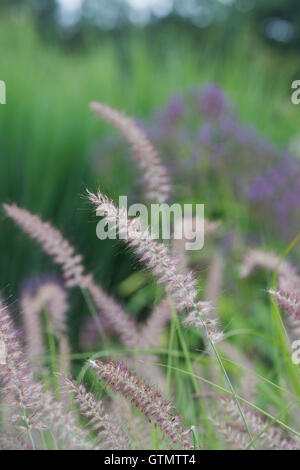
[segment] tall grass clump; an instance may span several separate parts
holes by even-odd
[[[206,269],[198,269],[203,260],[190,258],[184,250],[184,243],[167,243],[154,239],[148,229],[143,227],[140,216],[130,217],[100,190],[95,193],[89,190],[86,200],[120,236],[120,251],[125,245],[139,269],[135,274],[155,291],[155,302],[150,306],[147,318],[134,318],[127,306],[109,293],[87,269],[82,256],[59,230],[28,209],[13,203],[2,204],[4,212],[60,269],[61,277],[41,276],[38,280],[31,278],[23,283],[19,302],[14,304],[2,296],[0,305],[1,387],[1,418],[0,447],[4,449],[120,449],[184,449],[200,451],[206,449],[298,449],[300,433],[296,426],[299,414],[300,382],[299,369],[288,355],[291,350],[290,321],[299,322],[300,289],[298,271],[284,258],[293,247],[296,240],[283,255],[270,253],[263,249],[252,249],[237,256],[228,246],[228,232],[221,221],[211,217],[204,224],[208,246]],[[147,205],[153,201],[164,202],[174,196],[171,172],[150,141],[144,126],[107,105],[95,102],[90,106],[97,116],[115,126],[129,143],[142,174]],[[231,300],[222,304],[222,290],[228,289],[227,272],[231,272],[231,290],[241,299],[245,289],[252,289],[250,280],[256,267],[272,272],[273,277],[264,287],[265,314],[268,319],[269,331],[260,331],[260,325],[247,329],[237,326],[242,322],[248,305],[239,311]],[[214,129],[221,127],[220,114],[229,119],[227,98],[214,85],[197,97],[198,105]],[[79,336],[83,339],[81,352],[75,352],[69,336],[69,312],[72,308],[71,291],[82,296],[90,315],[86,323],[80,325]],[[183,111],[181,100],[172,103],[172,116],[178,118]],[[259,307],[259,302],[250,302],[259,292],[253,288],[247,299],[253,309]],[[251,147],[258,143],[247,134],[247,145]],[[242,335],[248,337],[243,350],[239,342]],[[238,135],[245,137],[245,128],[238,128]],[[217,169],[221,162],[217,153],[214,163]],[[255,352],[257,337],[261,341],[259,350]],[[126,280],[130,290],[132,277]]]

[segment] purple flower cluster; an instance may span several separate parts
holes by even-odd
[[[292,227],[296,234],[299,217],[297,217],[300,197],[300,163],[287,154],[284,154],[281,158],[272,165],[264,172],[255,178],[248,188],[248,196],[250,201],[259,206],[260,211],[271,214],[274,218],[274,221],[284,234],[289,232],[292,222]]]
[[[227,106],[227,99],[225,95],[216,84],[209,84],[204,90],[204,92],[199,94],[197,98],[197,104],[202,113],[208,118],[214,118],[218,117]]]

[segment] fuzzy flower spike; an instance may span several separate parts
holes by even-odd
[[[300,320],[300,298],[297,294],[292,291],[280,289],[278,290],[270,289],[268,292],[270,293],[273,299],[277,304],[278,306],[283,308],[287,314],[292,316],[296,320]]]
[[[133,153],[136,158],[143,173],[144,180],[146,185],[146,195],[149,200],[155,200],[162,203],[168,199],[170,188],[169,180],[166,168],[161,164],[158,153],[152,145],[145,135],[132,118],[130,118],[121,112],[112,108],[106,104],[94,102],[90,106],[91,110],[95,112],[96,116],[106,121],[118,129],[131,146]]]
[[[90,449],[92,446],[89,442],[87,433],[76,425],[76,418],[71,411],[65,413],[62,404],[56,401],[52,393],[45,390],[42,382],[35,380],[32,369],[25,359],[17,337],[18,335],[6,306],[0,302],[0,342],[4,343],[6,352],[6,357],[5,364],[0,366],[0,377],[1,393],[10,400],[10,406],[14,410],[14,414],[11,418],[12,423],[17,431],[23,433],[23,438],[27,437],[30,447],[36,448],[33,436],[33,431],[42,431],[48,428],[57,441],[63,443],[65,448],[74,449]]]
[[[54,262],[61,266],[66,284],[69,288],[78,286],[86,289],[92,298],[95,305],[100,313],[100,320],[104,319],[106,323],[121,339],[125,346],[130,347],[135,347],[136,328],[135,324],[117,302],[113,298],[106,294],[100,286],[96,284],[91,274],[86,274],[82,262],[82,256],[78,254],[68,240],[63,237],[61,233],[48,222],[44,222],[39,216],[31,213],[27,210],[19,207],[15,204],[9,205],[4,203],[3,207],[6,214],[11,219],[31,238],[37,241],[45,253],[51,256]]]
[[[105,196],[98,192],[97,196],[89,192],[89,199],[95,206],[105,217],[110,227],[115,226],[119,234],[120,238],[125,240],[127,244],[133,248],[135,252],[148,268],[153,273],[160,283],[164,284],[168,293],[172,296],[176,309],[179,313],[185,309],[188,311],[188,323],[198,327],[203,327],[209,340],[214,343],[222,340],[222,334],[216,329],[216,321],[206,317],[211,310],[209,302],[201,302],[197,301],[197,282],[191,272],[182,274],[178,272],[178,263],[177,259],[171,256],[167,246],[154,240],[153,239],[148,229],[143,230],[141,222],[139,217],[128,219],[127,214],[124,208],[119,209]]]
[[[97,359],[96,361],[89,361],[91,366],[96,372],[99,378],[105,380],[107,385],[114,391],[118,392],[135,404],[150,421],[158,425],[164,434],[168,436],[175,444],[181,446],[185,449],[194,449],[192,443],[187,439],[187,435],[191,430],[186,431],[182,428],[180,416],[174,414],[174,408],[170,403],[164,400],[160,392],[156,391],[139,379],[130,371],[125,366],[118,364],[114,364],[112,361],[105,363]]]

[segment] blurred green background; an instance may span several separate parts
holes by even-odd
[[[165,0],[155,1],[97,0],[25,1],[1,0],[0,33],[0,79],[5,81],[7,89],[6,105],[0,105],[0,202],[15,202],[41,215],[58,227],[85,256],[86,265],[107,290],[122,298],[124,291],[119,287],[139,266],[117,243],[99,242],[95,234],[96,219],[85,199],[85,188],[96,189],[98,185],[112,197],[130,193],[134,183],[134,171],[118,152],[111,154],[112,162],[108,171],[95,172],[91,161],[99,141],[116,133],[106,125],[95,120],[87,107],[92,100],[104,101],[136,117],[147,119],[154,108],[168,102],[173,95],[194,86],[214,82],[224,89],[236,109],[240,120],[253,126],[263,135],[282,148],[287,148],[299,138],[300,108],[291,104],[291,82],[300,77],[299,51],[300,47],[300,5],[298,1],[238,0]],[[45,255],[3,216],[1,220],[0,242],[1,264],[1,287],[15,298],[22,282],[28,276],[58,272]],[[133,313],[147,307],[152,298],[151,289],[149,296],[145,290],[131,304]],[[77,313],[88,314],[80,299],[75,296],[72,322],[75,327],[82,321]],[[225,225],[232,217],[229,205],[220,215]],[[202,184],[194,198],[204,200],[208,189]],[[222,182],[218,183],[218,191],[222,197]],[[231,306],[231,296],[225,301]],[[209,215],[209,201],[205,201]]]

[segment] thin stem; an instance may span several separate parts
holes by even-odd
[[[152,450],[159,450],[159,439],[157,427],[156,428],[155,424],[151,423],[151,436],[152,446]]]
[[[197,429],[193,427],[192,430],[193,439],[194,447],[195,450],[202,450],[202,448],[200,440]]]
[[[191,374],[191,380],[196,394],[200,394],[200,390],[194,376],[194,372],[190,357],[189,351],[186,344],[181,328],[180,322],[174,306],[173,299],[169,298],[172,316],[176,330],[181,346],[183,350],[184,356],[188,369]],[[199,398],[199,403],[201,412],[203,416],[204,422],[208,430],[209,434],[212,439],[213,436],[212,427],[210,422],[207,418],[205,408],[202,402],[201,398]]]
[[[252,441],[252,435],[247,424],[245,417],[239,403],[237,399],[237,395],[228,375],[221,359],[215,346],[208,333],[208,330],[206,325],[202,318],[201,313],[196,305],[193,306],[198,310],[202,325],[204,329],[210,345],[213,351],[222,370],[225,378],[229,386],[231,391],[233,394],[234,400],[237,406],[248,434]],[[176,321],[176,325],[178,326],[179,334],[183,341],[184,347],[184,353],[187,349],[181,330],[179,321],[175,311]],[[187,355],[187,364],[190,370],[193,371],[188,354]],[[179,282],[181,288],[186,289],[182,282]],[[197,382],[195,387],[198,388]],[[200,392],[195,392],[198,393]]]
[[[193,367],[190,358],[189,351],[186,344],[181,328],[178,316],[173,310],[172,315],[173,319],[174,317],[174,321],[176,329],[181,346],[183,350],[184,356],[187,366],[188,370],[193,374],[194,374]],[[200,389],[199,388],[196,380],[192,376],[192,381],[195,392],[196,393],[200,393]]]
[[[275,421],[278,425],[287,430],[295,435],[300,438],[300,433],[282,421],[278,419],[266,411],[242,397],[237,394],[237,399],[242,402],[254,409],[258,412]],[[213,386],[216,389],[228,395],[232,396],[232,392],[225,388],[212,382],[209,380],[199,376],[194,377],[198,379],[209,385]],[[183,369],[173,367],[173,369],[187,375],[191,375],[191,373]],[[163,367],[168,367],[164,364],[157,364]]]
[[[217,350],[213,342],[209,339],[211,346],[212,347],[218,362],[221,368],[225,378],[228,384],[233,397],[241,416],[246,429],[251,441],[252,442],[253,441],[253,437],[251,432],[249,428],[239,402],[238,397],[234,388],[230,380],[226,370],[221,359]],[[253,443],[252,444],[254,448],[254,443]]]
[[[169,397],[170,395],[171,382],[172,374],[173,346],[175,337],[175,322],[172,314],[171,322],[171,326],[169,342],[168,353],[168,360],[167,379],[166,396]]]

